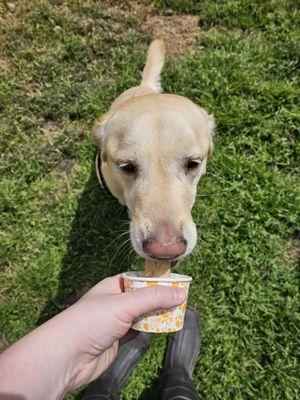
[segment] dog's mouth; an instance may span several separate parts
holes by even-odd
[[[149,257],[149,259],[156,261],[163,261],[170,262],[171,267],[175,267],[179,261],[179,259],[162,258],[157,258]]]

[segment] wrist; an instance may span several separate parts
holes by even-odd
[[[64,370],[65,382],[64,386],[65,390],[65,394],[73,391],[88,382],[88,377],[92,377],[94,371],[97,366],[96,356],[101,355],[97,352],[94,353],[90,345],[90,326],[89,328],[90,318],[85,309],[81,310],[80,303],[75,303],[56,317],[61,319],[55,323],[57,323],[56,329],[59,331],[65,344],[62,350],[64,356],[63,357],[65,361],[64,366]]]
[[[72,307],[60,313],[32,332],[41,342],[40,354],[42,358],[42,364],[41,369],[45,374],[45,378],[51,386],[48,390],[49,396],[53,393],[53,399],[64,399],[66,395],[73,390],[74,371],[79,362],[80,354],[77,344],[77,339],[80,335],[76,328],[75,322],[71,311]],[[50,375],[52,378],[48,379]]]

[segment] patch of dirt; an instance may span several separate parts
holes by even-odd
[[[153,39],[164,39],[166,47],[167,56],[176,58],[180,56],[184,53],[193,51],[196,39],[200,32],[200,19],[197,15],[185,14],[174,14],[172,9],[166,9],[163,13],[154,8],[153,2],[146,0],[142,1],[130,1],[130,10],[133,14],[141,23],[142,28],[151,35]]]
[[[126,15],[131,14],[140,22],[142,28],[154,39],[164,39],[166,47],[167,56],[176,58],[187,52],[192,52],[194,48],[196,39],[200,33],[200,29],[199,16],[187,14],[173,14],[172,9],[168,9],[163,12],[156,10],[152,1],[147,0],[141,1],[134,0],[123,3],[123,7],[117,6],[112,6],[108,7],[108,10],[111,15],[120,15],[121,12]]]
[[[287,241],[286,246],[286,250],[284,256],[285,260],[289,261],[290,262],[297,262],[300,258],[300,240],[296,239],[291,239]]]
[[[172,9],[166,9],[164,12],[156,9],[153,1],[149,0],[128,0],[116,3],[112,0],[103,0],[102,4],[103,8],[104,17],[110,19],[110,23],[116,31],[124,28],[121,21],[132,15],[139,23],[142,29],[154,39],[160,38],[165,40],[167,56],[175,58],[180,56],[186,52],[192,52],[194,48],[196,39],[200,32],[199,16],[187,14],[174,14]],[[86,28],[90,21],[82,19],[71,7],[64,4],[59,8],[63,14],[75,20],[81,28]],[[126,29],[131,30],[130,25]]]
[[[153,38],[162,38],[165,42],[167,55],[174,58],[178,57],[185,52],[191,52],[194,47],[196,38],[197,38],[200,32],[199,17],[194,15],[176,15],[172,16],[157,15],[149,17],[144,23],[143,27],[150,32]]]

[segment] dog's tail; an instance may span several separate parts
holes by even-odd
[[[162,90],[160,83],[160,75],[164,64],[165,54],[165,46],[163,40],[153,40],[149,48],[145,65],[142,76],[141,86],[146,86],[160,93]]]

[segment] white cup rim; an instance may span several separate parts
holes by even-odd
[[[122,274],[122,278],[132,281],[137,281],[158,282],[191,282],[193,278],[189,276],[180,274],[172,273],[171,273],[169,277],[147,277],[143,276],[143,271],[129,271]]]

